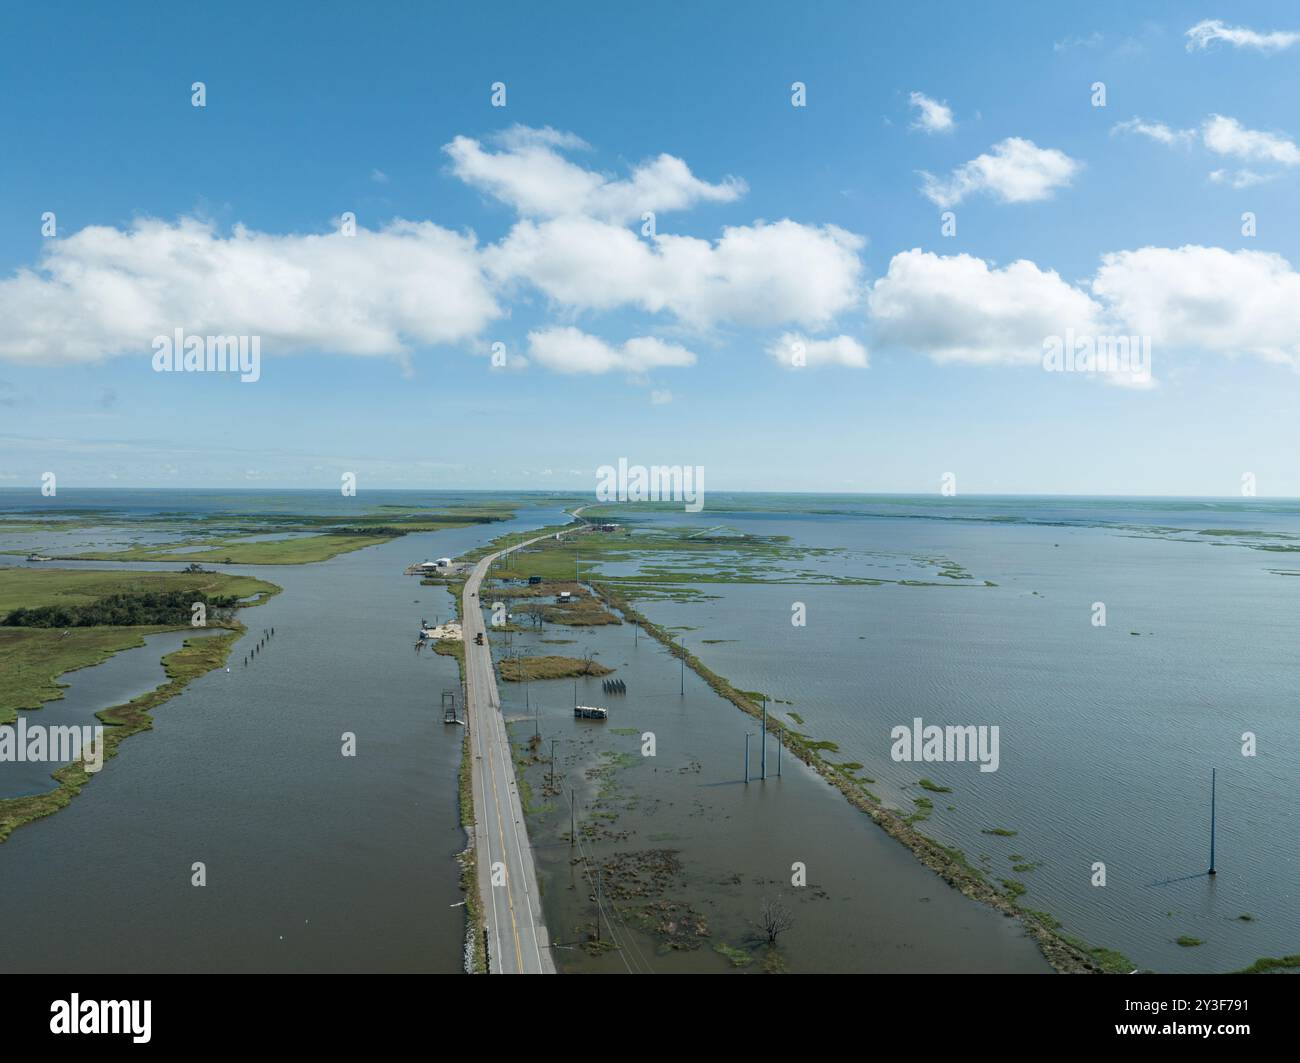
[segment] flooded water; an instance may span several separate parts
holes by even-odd
[[[671,523],[719,523],[756,534],[790,534],[796,546],[848,548],[848,555],[818,561],[836,572],[899,578],[915,557],[949,557],[969,570],[971,587],[707,585],[714,601],[644,603],[642,610],[660,625],[691,627],[686,643],[709,667],[739,686],[787,700],[805,722],[795,728],[840,745],[838,759],[862,762],[879,796],[910,810],[922,776],[953,790],[937,795],[924,832],[963,851],[995,880],[1010,878],[1028,887],[1022,903],[1055,915],[1072,935],[1118,949],[1145,968],[1174,971],[1233,970],[1264,956],[1293,953],[1300,931],[1300,720],[1293,708],[1300,670],[1293,648],[1300,639],[1300,580],[1288,575],[1300,510],[1295,504],[1158,500],[975,500],[953,511],[962,519],[926,519],[923,507],[810,517],[766,513],[672,514]],[[895,763],[890,730],[918,717],[927,724],[1000,726],[1000,768],[986,774],[970,763]],[[1208,876],[1211,767],[1217,768],[1217,877]],[[806,606],[807,627],[791,626],[795,600]],[[1257,756],[1242,756],[1244,733],[1256,735]],[[1107,606],[1106,627],[1091,623],[1097,601]],[[1093,885],[1096,863],[1105,864],[1106,886]],[[1206,531],[1241,530],[1243,536],[1202,535]],[[1183,934],[1204,942],[1180,947]]]
[[[529,818],[546,918],[561,971],[716,972],[761,969],[767,954],[759,927],[764,901],[785,903],[795,922],[778,940],[781,968],[794,972],[1048,971],[1048,965],[1018,923],[955,892],[804,764],[786,754],[777,770],[778,743],[769,742],[767,781],[761,781],[760,724],[723,699],[688,669],[683,690],[679,660],[629,625],[581,629],[548,626],[544,633],[513,633],[510,648],[525,654],[590,654],[627,683],[627,695],[605,695],[597,678],[577,683],[578,703],[610,707],[610,720],[600,723],[573,719],[574,681],[530,682],[526,701],[521,683],[500,684],[506,717],[536,715],[512,724],[512,738],[522,749],[537,732],[541,759],[524,770],[536,812]],[[607,875],[602,885],[602,935],[612,927],[620,948],[592,957],[580,946],[595,928],[597,907],[591,870],[613,860],[627,867],[629,880]],[[662,923],[689,928],[676,936],[644,931],[636,912],[646,909]],[[681,870],[664,878],[664,890],[645,889],[666,858]],[[718,945],[749,957],[745,967],[735,969]],[[552,739],[560,782],[548,792]],[[752,732],[749,785],[744,782],[746,732]],[[806,868],[806,886],[791,886],[796,863]],[[654,756],[644,756],[645,735],[654,735]],[[573,638],[572,646],[545,644],[543,640]],[[570,845],[571,811],[579,844]]]
[[[463,730],[441,722],[440,690],[459,686],[455,659],[412,651],[419,620],[452,614],[448,593],[402,574],[411,561],[461,552],[502,533],[564,519],[559,507],[538,507],[510,522],[417,534],[308,566],[218,566],[278,583],[285,592],[241,614],[250,631],[231,653],[232,670],[209,673],[155,711],[153,730],[131,737],[77,799],[55,815],[17,829],[0,848],[0,883],[8,897],[21,897],[22,918],[0,922],[0,968],[13,971],[460,971],[465,924],[454,856],[466,843],[459,821],[456,780]],[[74,691],[98,687],[103,707],[155,685],[167,635],[162,643],[77,673],[67,702],[31,714],[66,712]],[[20,792],[23,784],[9,770],[28,765],[0,764],[0,792]],[[271,626],[277,634],[246,669],[242,658]],[[341,756],[343,732],[356,734],[357,757]],[[193,863],[205,863],[207,886],[191,886]]]
[[[644,601],[638,607],[661,625],[685,629],[686,646],[723,677],[790,703],[771,708],[799,730],[838,744],[837,761],[859,761],[884,800],[911,809],[922,776],[952,789],[935,799],[925,832],[1026,888],[1024,903],[1060,918],[1068,932],[1158,970],[1227,970],[1293,951],[1300,937],[1300,511],[1284,504],[1139,500],[829,500],[813,506],[806,497],[720,499],[731,508],[653,519],[791,537],[793,545],[839,551],[806,558],[792,568],[832,576],[953,582],[953,586],[707,584],[709,599]],[[411,650],[419,619],[447,619],[454,609],[442,588],[425,587],[401,572],[412,561],[455,555],[508,531],[562,521],[559,503],[523,509],[514,521],[411,536],[308,566],[215,566],[269,580],[285,589],[268,603],[245,611],[231,671],[208,674],[154,712],[154,728],[125,742],[120,752],[64,811],[16,831],[0,846],[0,889],[21,900],[22,918],[0,923],[0,970],[459,971],[465,924],[453,855],[465,847],[455,799],[462,728],[441,723],[440,691],[459,687],[454,659]],[[515,649],[576,655],[587,649],[628,684],[626,695],[605,696],[593,680],[581,700],[611,707],[604,725],[574,721],[570,680],[528,686],[538,717],[511,726],[524,754],[535,729],[543,758],[528,764],[531,828],[557,962],[563,970],[760,970],[765,956],[756,936],[764,900],[787,904],[795,921],[779,940],[788,970],[1046,970],[1017,924],[956,894],[824,782],[789,756],[779,778],[743,783],[745,733],[758,727],[629,625],[513,635]],[[128,508],[140,526],[0,534],[0,550],[94,549],[134,541],[177,541],[186,527],[161,528],[162,513],[249,511],[250,494],[84,492],[81,505]],[[65,699],[29,715],[40,722],[90,722],[94,711],[136,696],[162,681],[158,661],[186,632],[70,675]],[[890,730],[919,716],[926,724],[999,725],[1000,765],[894,763]],[[595,922],[596,895],[586,869],[615,853],[631,854],[599,898],[622,893],[613,925],[622,947],[596,956],[575,946]],[[266,512],[331,512],[325,493],[266,493],[252,497]],[[0,794],[41,790],[49,766],[0,764]],[[1209,769],[1218,768],[1217,877],[1208,879]],[[0,491],[0,507],[15,516],[50,507]],[[524,688],[502,683],[507,716],[525,717]],[[936,576],[936,557],[961,565],[973,578],[947,581]],[[246,669],[242,656],[273,625],[277,635]],[[551,738],[565,786],[546,787]],[[571,789],[582,847],[569,845]],[[190,885],[194,862],[206,865],[207,887]],[[1242,733],[1257,737],[1256,757],[1242,757]],[[792,865],[806,867],[807,887],[791,887]],[[357,738],[355,758],[341,756],[343,733]],[[1107,626],[1093,626],[1094,602],[1107,605]],[[807,625],[791,626],[792,604],[805,606]],[[654,757],[641,755],[645,733],[656,737]],[[1093,886],[1094,865],[1104,863],[1106,886]]]

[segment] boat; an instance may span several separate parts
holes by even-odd
[[[53,561],[52,557],[32,553],[25,559],[29,562],[44,562]]]
[[[608,719],[608,710],[604,708],[598,707],[575,705],[574,710],[574,714],[575,718],[587,719],[604,720]]]

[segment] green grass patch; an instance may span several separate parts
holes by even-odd
[[[527,657],[510,657],[502,659],[499,666],[501,680],[516,682],[521,681],[542,680],[586,676],[603,676],[612,673],[613,669],[600,664],[594,661],[555,655]]]
[[[173,596],[194,596],[194,600],[257,598],[264,600],[279,592],[277,585],[250,577],[213,573],[155,572],[115,572],[57,569],[0,569],[0,616],[23,610],[51,610],[69,613],[68,618],[91,619],[99,603],[147,596],[154,601]],[[14,721],[19,711],[37,710],[46,701],[61,698],[66,685],[58,681],[66,673],[99,664],[120,651],[141,647],[147,635],[172,630],[191,630],[188,609],[184,611],[184,623],[53,627],[0,627],[0,725]],[[210,628],[228,627],[228,621],[209,614]]]

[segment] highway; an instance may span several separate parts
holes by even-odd
[[[479,888],[487,929],[489,968],[491,973],[556,973],[542,913],[533,860],[517,786],[511,750],[502,714],[490,649],[478,593],[487,569],[497,558],[548,537],[541,535],[480,559],[464,585],[463,618],[467,723],[471,741],[475,836]],[[484,645],[476,645],[474,638],[484,632]]]

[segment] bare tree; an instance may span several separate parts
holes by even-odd
[[[775,944],[778,936],[782,932],[791,928],[794,924],[794,916],[779,897],[774,901],[764,898],[761,918],[763,929],[767,936],[768,944]]]

